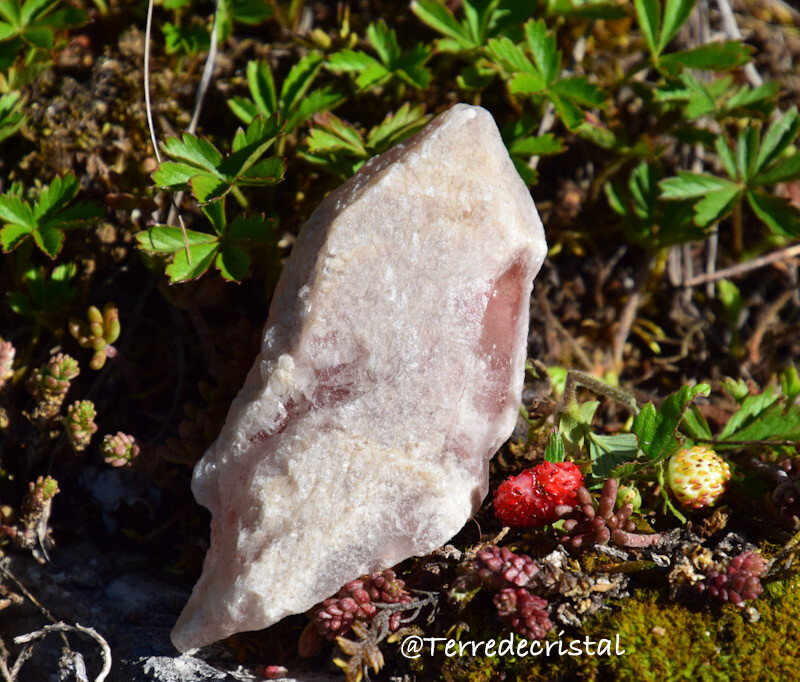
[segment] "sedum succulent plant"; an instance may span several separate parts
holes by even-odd
[[[90,306],[87,312],[88,323],[76,318],[70,318],[68,326],[71,334],[82,348],[90,348],[94,350],[94,354],[90,362],[90,367],[95,370],[102,368],[107,358],[116,356],[116,350],[112,345],[118,338],[120,334],[119,311],[113,302],[107,302],[102,312],[95,306]]]
[[[86,449],[90,443],[92,435],[96,432],[98,428],[94,421],[96,414],[96,410],[93,402],[88,400],[77,401],[68,407],[66,416],[62,420],[64,425],[68,440],[74,452],[78,453]]]
[[[13,368],[16,353],[16,349],[11,342],[0,339],[0,390],[2,390],[8,380],[12,378],[14,373]]]
[[[79,366],[77,361],[67,354],[59,353],[50,357],[47,363],[34,372],[31,382],[32,391],[36,399],[36,407],[32,416],[34,423],[44,424],[53,420],[59,413],[65,397],[73,380],[79,375]]]
[[[577,492],[578,506],[558,505],[557,510],[560,516],[565,519],[564,528],[566,532],[561,542],[574,549],[596,545],[605,545],[610,541],[621,547],[638,548],[650,547],[658,544],[661,538],[660,534],[647,535],[635,533],[636,525],[628,519],[633,512],[632,504],[626,504],[615,513],[614,508],[617,500],[618,486],[616,479],[610,478],[604,482],[599,502],[596,508],[588,489],[580,487]]]
[[[139,454],[140,449],[133,436],[126,434],[120,431],[116,435],[106,434],[101,445],[101,452],[106,463],[114,467],[122,467],[130,465]]]

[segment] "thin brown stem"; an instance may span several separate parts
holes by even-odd
[[[800,256],[800,244],[795,244],[756,258],[750,261],[712,272],[698,275],[685,283],[685,287],[692,287],[721,279],[734,278],[773,263],[794,258]]]

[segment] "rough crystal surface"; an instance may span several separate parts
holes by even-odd
[[[478,508],[488,489],[488,461],[513,430],[520,401],[525,362],[530,289],[547,251],[542,226],[528,190],[516,172],[490,114],[477,106],[456,105],[408,140],[372,160],[322,202],[303,227],[282,274],[269,311],[261,352],[232,406],[220,436],[196,466],[192,486],[195,498],[212,512],[211,543],[200,578],[171,635],[180,652],[205,645],[237,632],[264,628],[290,614],[302,613],[360,575],[388,567],[410,556],[426,554],[450,539]]]

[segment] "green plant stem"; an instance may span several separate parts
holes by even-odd
[[[580,386],[591,390],[600,395],[613,399],[625,406],[636,416],[640,411],[637,401],[631,393],[618,387],[614,387],[580,370],[570,369],[567,375],[562,399],[562,403],[558,412],[577,404],[576,389]]]
[[[743,250],[743,232],[741,206],[741,202],[738,202],[733,210],[732,219],[732,243],[731,245],[732,251],[737,260],[740,258]]]

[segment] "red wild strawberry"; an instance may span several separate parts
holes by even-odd
[[[579,469],[574,463],[568,462],[555,463],[545,462],[508,478],[495,492],[493,503],[496,517],[506,526],[518,528],[543,526],[555,522],[558,518],[555,509],[557,505],[569,505],[574,506],[578,504],[576,492],[585,483]]]

